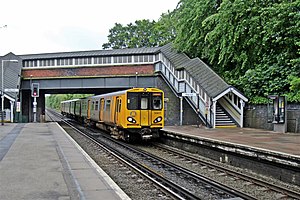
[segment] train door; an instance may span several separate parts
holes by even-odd
[[[91,119],[91,100],[89,99],[87,103],[87,119]]]
[[[104,113],[104,106],[105,102],[104,98],[101,98],[100,100],[100,104],[99,119],[100,121],[104,121],[103,119],[104,115],[103,117]]]
[[[142,93],[140,101],[141,111],[140,110],[141,116],[140,115],[141,126],[150,126],[150,122],[151,116],[150,117],[151,112],[149,111],[150,107],[150,105],[149,101],[150,97],[149,93]]]
[[[116,124],[120,124],[119,117],[121,110],[121,99],[120,97],[116,97],[115,111],[114,116],[114,123]]]

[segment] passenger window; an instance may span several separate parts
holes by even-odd
[[[99,101],[96,101],[95,105],[95,109],[96,111],[99,110]]]
[[[106,111],[110,111],[110,108],[111,100],[107,99],[109,100],[106,100]]]
[[[118,112],[121,112],[121,98],[119,101],[119,108]]]
[[[100,108],[102,112],[104,109],[104,98],[101,98],[100,102],[101,102]]]

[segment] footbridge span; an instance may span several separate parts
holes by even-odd
[[[38,107],[37,112],[38,116],[43,115],[45,108],[45,94],[72,93],[76,93],[99,94],[134,87],[157,87],[165,91],[165,95],[166,123],[171,125],[192,124],[203,122],[209,127],[238,126],[243,127],[243,106],[247,99],[244,95],[227,83],[204,63],[199,58],[191,59],[183,53],[177,53],[170,44],[161,47],[126,49],[48,53],[38,54],[16,55],[12,53],[0,57],[0,60],[17,59],[20,63],[11,65],[5,67],[17,69],[21,72],[17,74],[4,76],[4,83],[7,83],[11,76],[18,76],[11,86],[5,85],[4,88],[13,87],[18,89],[18,93],[4,93],[4,104],[6,109],[9,109],[8,102],[13,102],[10,110],[15,114],[14,121],[32,121],[33,114],[32,113],[33,98],[31,96],[31,85],[36,82],[39,86],[40,94],[37,100]],[[21,109],[17,110],[17,101]]]

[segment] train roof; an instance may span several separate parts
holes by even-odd
[[[63,103],[72,102],[80,100],[81,99],[70,99],[72,100],[67,100],[60,102]]]
[[[102,94],[89,97],[87,98],[92,98],[90,99],[96,98],[108,96],[112,96],[125,94],[127,90],[123,90],[121,91],[120,91],[109,93]]]
[[[96,98],[108,96],[112,96],[125,94],[127,92],[163,92],[163,91],[157,88],[131,88],[133,89],[129,89],[115,92],[103,94],[89,97],[87,98],[92,98],[90,99]]]

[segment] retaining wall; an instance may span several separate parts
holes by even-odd
[[[244,127],[257,128],[265,129],[269,130],[273,130],[273,124],[267,122],[267,105],[256,105],[250,104],[245,107],[244,126]],[[289,132],[296,133],[300,133],[300,104],[291,103],[287,103],[287,131]]]

